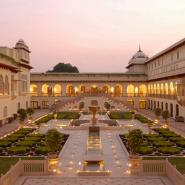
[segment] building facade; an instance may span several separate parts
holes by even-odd
[[[16,44],[14,48],[2,47],[0,47],[0,124],[3,124],[7,122],[11,122],[11,120],[16,116],[18,108],[28,108],[30,105],[30,96],[29,92],[30,84],[30,71],[31,67],[29,63],[30,62],[29,55],[30,52],[28,47],[24,42],[23,40],[19,40]]]
[[[164,110],[168,110],[171,117],[180,116],[185,116],[185,39],[183,39],[150,58],[140,49],[131,58],[128,63],[127,72],[123,73],[31,73],[30,77],[30,68],[31,70],[29,55],[30,52],[28,47],[23,40],[19,40],[16,44],[14,48],[0,47],[0,119],[2,123],[7,122],[9,118],[12,118],[19,108],[27,108],[31,106],[34,108],[49,108],[58,101],[68,101],[80,97],[90,97],[96,99],[103,97],[110,97],[115,100],[121,101],[126,105],[130,105],[135,108],[140,109],[148,109],[153,110],[158,107]]]
[[[183,80],[185,77],[185,39],[183,39],[152,57],[150,58],[139,48],[138,52],[132,56],[127,67],[128,71],[124,73],[77,73],[73,74],[67,73],[31,73],[31,84],[30,88],[31,94],[31,105],[36,108],[36,107],[49,108],[55,101],[69,99],[72,97],[83,96],[110,96],[125,102],[126,105],[132,105],[136,108],[147,109],[153,110],[158,107],[164,110],[168,110],[171,117],[180,116],[185,116],[185,110],[184,106],[185,102],[183,98],[184,96],[184,85]]]

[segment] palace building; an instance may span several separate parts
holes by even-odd
[[[131,58],[128,63],[127,72],[123,73],[31,73],[30,76],[29,54],[29,50],[24,41],[20,40],[13,49],[2,47],[0,49],[0,96],[1,100],[0,111],[0,120],[3,121],[15,114],[18,108],[24,108],[30,106],[37,108],[50,108],[55,103],[61,101],[66,101],[81,98],[110,98],[116,101],[122,102],[126,105],[131,106],[137,109],[149,109],[153,110],[158,107],[164,110],[168,110],[171,117],[180,116],[185,116],[185,67],[185,39],[183,39],[150,58],[140,49]]]
[[[30,95],[29,91],[30,85],[30,69],[32,68],[30,65],[30,61],[29,54],[30,52],[28,47],[24,42],[23,40],[19,40],[16,44],[14,48],[2,47],[0,47],[0,124],[5,124],[3,123],[9,122],[15,117],[18,109],[21,108],[28,108],[30,105]]]

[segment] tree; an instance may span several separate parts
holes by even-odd
[[[49,149],[51,152],[51,153],[55,153],[59,150],[61,143],[62,140],[61,135],[56,129],[52,129],[48,130],[48,131],[46,135],[46,144]]]
[[[104,102],[104,107],[108,110],[110,110],[111,105],[107,102]]]
[[[27,116],[27,113],[25,109],[20,109],[17,111],[20,122],[21,128],[23,125],[23,123]]]
[[[79,106],[79,110],[82,110],[84,108],[85,104],[84,102],[80,102]]]
[[[143,141],[143,137],[142,132],[140,129],[135,129],[131,131],[130,130],[128,135],[127,138],[127,143],[130,150],[131,154],[136,154],[136,153],[140,147]]]
[[[34,113],[34,109],[30,107],[30,108],[27,109],[27,112],[30,117],[32,117],[30,116]]]
[[[158,118],[161,114],[161,109],[160,108],[156,108],[155,110],[155,114]]]
[[[48,70],[47,72],[56,72],[71,73],[79,73],[79,71],[77,67],[75,66],[73,66],[69,63],[59,63],[55,65],[52,70]]]
[[[166,110],[162,112],[162,116],[163,118],[166,122],[167,124],[167,120],[169,117],[169,112],[170,111]]]

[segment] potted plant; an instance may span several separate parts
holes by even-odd
[[[27,117],[27,113],[25,109],[20,109],[17,111],[20,122],[20,127],[23,127],[24,123],[24,121],[26,118]]]
[[[166,123],[167,125],[168,121],[169,115],[169,112],[170,111],[166,110],[162,112],[162,116]]]
[[[127,144],[130,150],[130,154],[129,159],[131,174],[138,174],[139,172],[139,168],[140,162],[139,155],[138,157],[137,152],[141,146],[141,145],[143,142],[143,138],[142,131],[139,129],[135,129],[131,131],[130,130],[128,135],[127,138]]]

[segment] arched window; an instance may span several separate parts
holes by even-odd
[[[107,85],[103,86],[102,91],[104,94],[108,94],[109,92],[109,87],[110,86]]]
[[[164,94],[164,86],[162,82],[161,85],[161,94]]]
[[[37,96],[38,94],[38,86],[34,84],[31,84],[30,86],[30,90],[31,96]]]
[[[43,84],[42,87],[42,96],[48,96],[49,94],[49,90],[50,92],[49,86],[47,84]]]
[[[4,76],[0,75],[0,95],[3,95],[4,93],[4,84],[3,77]]]
[[[4,92],[7,96],[9,93],[9,80],[7,75],[6,74],[5,81],[4,88]]]
[[[154,93],[156,96],[157,92],[156,94],[157,91],[156,84],[154,84]]]
[[[174,94],[174,89],[173,82],[170,82],[170,88],[169,89],[170,93],[169,91],[170,95],[172,95]]]
[[[157,94],[160,94],[160,86],[161,85],[157,84]]]
[[[61,85],[57,84],[54,86],[54,95],[57,96],[61,96],[62,92],[62,90]]]
[[[74,96],[75,94],[75,90],[74,86],[70,85],[67,85],[66,90],[67,95],[70,96]]]
[[[168,83],[165,83],[165,94],[168,95],[169,94],[168,91]]]
[[[146,85],[143,84],[139,86],[139,96],[146,96],[147,92],[147,90]]]
[[[122,94],[122,86],[119,84],[115,86],[114,91],[114,95],[117,96],[121,96]]]
[[[134,90],[134,85],[131,84],[127,86],[127,96],[134,96],[135,88]]]

